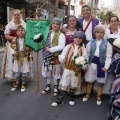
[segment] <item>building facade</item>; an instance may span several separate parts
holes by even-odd
[[[120,0],[114,0],[113,3],[113,9],[117,11],[120,11]]]
[[[14,0],[3,0],[5,1],[1,0],[0,1],[0,24],[4,24],[2,25],[4,26],[12,19],[13,9],[20,9],[21,11],[21,13],[24,19],[25,16],[25,9],[23,9],[27,6],[27,2],[23,0],[18,1]]]

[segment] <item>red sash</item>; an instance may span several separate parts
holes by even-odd
[[[17,36],[16,30],[12,29],[10,29],[10,36],[15,37]]]
[[[85,33],[87,29],[90,24],[91,20],[92,22],[92,16],[84,30],[82,31]]]

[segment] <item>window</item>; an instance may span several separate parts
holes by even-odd
[[[71,6],[71,10],[74,10],[74,6],[72,4]]]

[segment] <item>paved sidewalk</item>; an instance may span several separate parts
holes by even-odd
[[[5,49],[5,47],[0,46],[0,54],[3,54]]]

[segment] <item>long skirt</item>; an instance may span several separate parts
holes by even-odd
[[[3,58],[2,65],[1,78],[4,78],[2,79],[6,78],[11,81],[14,81],[13,72],[13,63],[12,62],[13,58],[13,54],[11,53],[10,52],[10,47],[11,43],[7,42],[6,45],[6,46]]]

